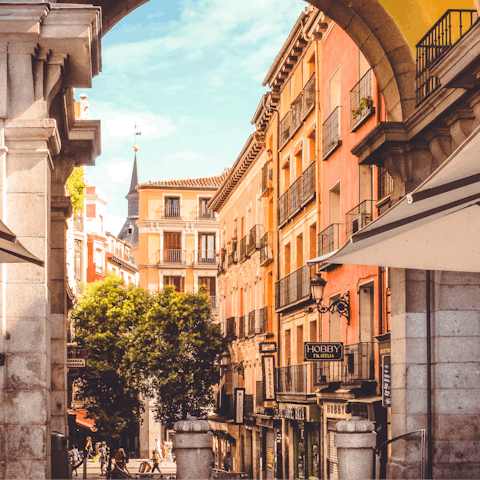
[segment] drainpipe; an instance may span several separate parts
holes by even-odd
[[[426,337],[427,345],[426,343],[427,351],[427,467],[426,478],[433,479],[433,449],[432,426],[432,377],[431,373],[432,363],[431,340],[431,279],[430,270],[426,270]]]

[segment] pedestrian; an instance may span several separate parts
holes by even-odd
[[[151,471],[152,474],[156,468],[160,474],[161,472],[159,466],[160,458],[156,449],[151,452],[153,452],[152,457],[153,467]]]
[[[115,455],[115,464],[122,470],[128,471],[126,464],[128,462],[128,458],[123,448],[119,448],[116,454]]]
[[[85,457],[86,459],[91,458],[93,458],[92,451],[93,453],[93,449],[92,440],[90,436],[87,436],[86,440],[85,451]]]
[[[226,454],[226,455],[223,460],[223,464],[225,472],[226,471],[230,471],[232,466],[231,453],[229,450]]]
[[[167,457],[167,442],[165,441],[163,441],[162,448],[162,464],[165,463],[166,465]]]
[[[77,469],[79,465],[80,457],[80,456],[79,452],[77,448],[73,443],[70,448],[69,455],[69,460],[72,465],[72,471],[76,472],[75,473],[75,476],[78,476]]]
[[[105,475],[104,474],[104,468],[106,461],[106,442],[102,442],[99,449],[99,455],[101,472],[101,476]]]
[[[107,445],[106,450],[107,462],[106,477],[108,479],[112,478],[111,477],[112,465],[112,457],[110,448]]]

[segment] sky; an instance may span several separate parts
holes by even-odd
[[[104,191],[107,199],[106,230],[117,235],[125,221],[127,210],[126,194],[129,188],[133,163],[134,127],[136,122],[141,135],[137,137],[140,182],[159,179],[195,177],[218,174],[234,163],[254,128],[251,121],[262,96],[269,88],[261,86],[268,71],[299,16],[307,4],[301,0],[151,0],[128,15],[102,38],[102,73],[93,80],[93,88],[76,91],[77,102],[81,93],[88,95],[90,119],[101,119],[102,154],[96,159],[96,167],[87,167],[87,183]]]

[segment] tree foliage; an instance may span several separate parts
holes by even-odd
[[[85,188],[87,187],[83,177],[84,173],[83,169],[80,167],[75,167],[66,182],[66,187],[69,193],[71,199],[73,210],[76,217],[78,212],[83,211],[84,207]]]
[[[106,436],[115,440],[124,431],[133,432],[138,424],[142,409],[141,398],[150,398],[154,401],[157,419],[171,427],[175,421],[186,417],[187,413],[202,416],[213,402],[212,386],[218,381],[218,359],[225,349],[225,344],[217,325],[212,323],[209,299],[201,289],[200,294],[185,294],[176,292],[169,286],[154,295],[133,286],[126,288],[121,280],[112,274],[104,281],[87,285],[85,293],[72,313],[76,329],[76,341],[86,346],[88,354],[87,365],[79,381],[80,393],[88,402],[87,408],[97,427]]]

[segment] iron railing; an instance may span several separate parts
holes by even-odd
[[[260,246],[260,266],[264,266],[273,261],[273,232],[269,232],[265,233],[261,239]]]
[[[246,316],[241,316],[239,319],[239,333],[238,335],[239,339],[244,339],[245,337],[245,330]]]
[[[303,90],[302,101],[302,120],[305,119],[315,106],[315,88],[316,84],[315,79],[315,72],[310,78],[305,86]]]
[[[247,255],[252,255],[256,250],[260,249],[261,245],[261,228],[262,226],[257,224],[251,228],[248,236],[247,251]]]
[[[269,191],[271,183],[273,179],[273,175],[272,162],[268,161],[262,168],[262,196],[266,194]]]
[[[450,9],[444,14],[416,45],[416,102],[418,104],[440,86],[438,78],[430,73],[430,69],[470,28],[473,25],[476,18],[476,10],[470,10]]]
[[[161,256],[162,260],[162,263],[176,263],[181,264],[185,263],[185,251],[180,249],[164,249]]]
[[[350,100],[351,116],[350,120],[351,130],[353,131],[360,123],[374,112],[372,93],[372,72],[370,68],[366,73],[353,88],[350,93]]]
[[[296,131],[302,123],[302,98],[304,92],[300,93],[292,104],[290,109],[291,113],[291,124],[290,137],[293,136]]]
[[[290,191],[289,200],[289,217],[294,215],[301,207],[302,201],[302,196],[303,176],[300,176],[291,186],[289,190]]]
[[[351,236],[355,233],[360,230],[373,220],[374,200],[365,200],[348,212],[346,214],[345,224],[346,228],[346,234],[345,241],[348,241]]]
[[[197,262],[201,264],[216,264],[217,260],[216,255],[216,251],[214,250],[198,250],[197,255]]]
[[[389,195],[393,190],[393,179],[386,169],[383,167],[378,167],[378,198],[381,199]]]
[[[303,364],[301,365],[295,365],[277,368],[278,382],[278,394],[300,394],[307,395],[307,369],[308,365]]]
[[[280,228],[288,219],[289,217],[289,202],[290,190],[287,190],[278,200],[278,222]]]
[[[306,204],[307,202],[315,196],[316,192],[316,187],[315,183],[316,175],[315,168],[316,162],[314,161],[305,170],[302,175],[303,179],[302,190],[302,205]]]
[[[225,273],[227,266],[227,256],[226,252],[221,251],[219,255],[218,268],[217,267],[218,274],[220,274]]]
[[[256,310],[252,311],[248,314],[248,329],[247,329],[249,337],[250,336],[255,335],[256,331],[256,327],[255,329],[256,323]]]
[[[335,223],[337,224],[332,224],[318,234],[318,253],[320,256],[325,255],[336,250],[340,249],[340,228],[343,224]]]
[[[351,345],[344,346],[344,357],[343,361],[322,361],[314,362],[313,377],[313,381],[314,385],[322,385],[337,382],[347,385],[358,384],[365,381],[375,381],[375,343],[371,342],[364,342]]]
[[[340,105],[333,110],[333,111],[327,119],[323,124],[322,135],[322,149],[323,159],[326,159],[340,143],[340,133],[339,129],[340,121]]]
[[[200,220],[206,220],[215,219],[215,212],[210,209],[206,207],[200,207],[198,211],[197,218]]]
[[[271,325],[273,318],[273,307],[269,306],[266,306],[259,310],[259,323],[257,333],[259,334],[263,334],[270,333],[268,332],[272,329],[269,329],[269,320]]]
[[[237,241],[233,242],[231,246],[231,250],[228,256],[228,264],[229,268],[231,265],[238,263],[237,249]]]
[[[276,310],[280,310],[288,307],[305,300],[309,299],[311,295],[310,288],[311,272],[314,267],[304,266],[287,276],[276,282]]]
[[[292,130],[291,124],[292,122],[292,117],[290,110],[282,119],[279,123],[279,150],[286,144],[290,137],[290,133]]]
[[[164,208],[163,217],[166,218],[180,218],[181,216],[181,207],[177,205],[165,205]]]
[[[226,334],[227,338],[232,338],[230,339],[236,338],[236,317],[228,317],[226,321]]]
[[[212,309],[216,309],[218,308],[218,304],[217,302],[218,298],[215,296],[211,296],[209,297],[210,301],[210,305]]]
[[[240,241],[239,257],[239,261],[240,263],[245,261],[247,258],[247,238],[245,235]]]

